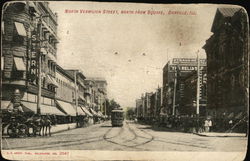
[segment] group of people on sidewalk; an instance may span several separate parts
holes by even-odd
[[[204,117],[198,117],[193,115],[189,116],[190,115],[187,115],[183,116],[164,116],[157,118],[159,119],[147,117],[149,118],[137,118],[137,120],[143,122],[147,124],[153,124],[160,127],[167,127],[167,128],[179,131],[189,132],[193,133],[212,132],[233,132],[231,131],[237,132],[241,132],[245,133],[247,129],[247,121],[238,119],[238,120],[230,118],[224,118],[218,117],[220,118]]]

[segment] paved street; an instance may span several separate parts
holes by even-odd
[[[110,121],[84,128],[80,128],[54,134],[50,137],[13,138],[4,138],[2,141],[3,149],[8,150],[14,149],[25,150],[99,150],[115,150],[138,151],[227,151],[238,152],[245,151],[247,143],[247,137],[207,137],[199,136],[194,134],[178,132],[171,132],[155,128],[152,130],[150,126],[146,125],[135,124],[134,122],[128,121],[124,121],[124,127],[111,127]]]

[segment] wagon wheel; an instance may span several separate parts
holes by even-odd
[[[27,130],[27,126],[25,124],[21,124],[17,126],[18,132],[18,136],[21,137],[25,137],[27,133],[26,134]]]
[[[11,125],[9,126],[8,126],[7,130],[7,134],[11,137],[16,137],[17,133],[17,128],[15,126]]]
[[[34,131],[35,135],[39,135],[41,130],[41,126],[37,125],[39,126],[35,126]]]

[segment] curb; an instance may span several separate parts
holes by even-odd
[[[193,134],[204,137],[249,137],[247,136],[239,136],[241,135],[236,136],[222,135],[217,135],[211,136],[204,134],[197,133],[193,133]]]

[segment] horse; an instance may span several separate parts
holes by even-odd
[[[51,130],[52,122],[49,116],[47,115],[43,117],[42,117],[41,121],[42,129],[41,127],[42,134],[43,136],[47,136],[49,134],[50,137],[51,135]]]
[[[42,122],[41,116],[37,114],[35,114],[26,120],[26,124],[28,128],[27,131],[27,135],[29,136],[31,135],[29,131],[30,128],[32,128],[32,135],[35,136],[38,134],[40,136],[41,136],[41,132]]]

